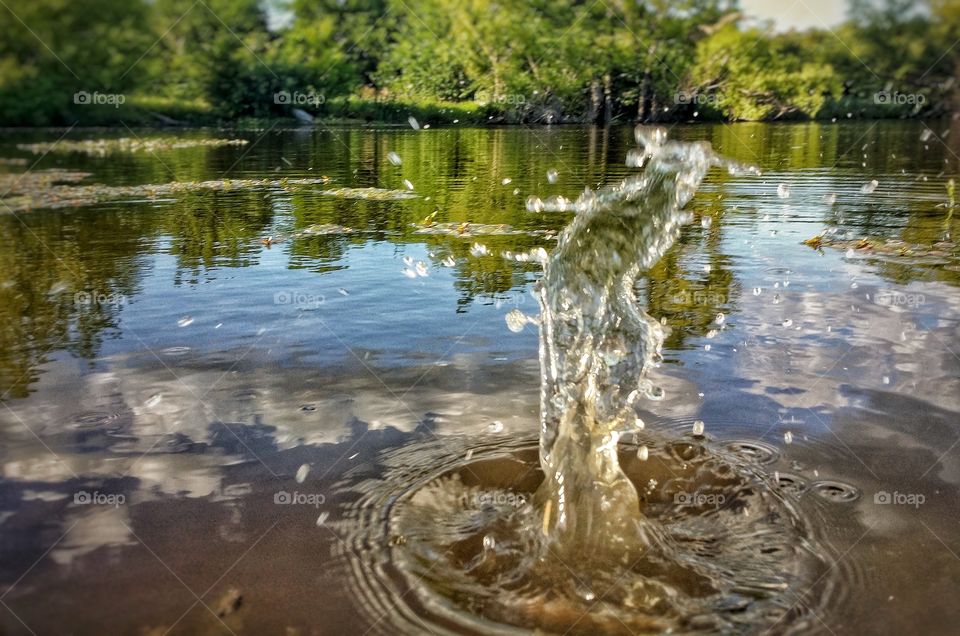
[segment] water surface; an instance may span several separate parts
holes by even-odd
[[[526,212],[527,195],[576,197],[582,190],[623,179],[632,129],[560,128],[195,131],[184,136],[245,138],[250,144],[92,157],[75,154],[32,155],[17,144],[57,140],[61,133],[5,132],[0,157],[26,157],[34,168],[88,171],[84,184],[131,185],[219,179],[330,178],[330,184],[288,192],[275,189],[195,193],[10,213],[0,206],[0,463],[0,625],[5,633],[104,633],[274,633],[396,633],[397,624],[416,631],[433,609],[400,602],[379,587],[382,545],[364,545],[355,521],[382,513],[396,496],[478,457],[494,457],[503,492],[528,493],[537,487],[509,465],[523,461],[538,432],[539,373],[536,330],[511,333],[503,319],[514,308],[533,316],[539,263],[502,259],[500,253],[552,248],[571,215]],[[719,153],[761,167],[761,177],[743,178],[712,171],[688,208],[695,218],[636,290],[650,315],[667,319],[663,364],[651,372],[666,397],[643,415],[648,427],[688,442],[695,421],[703,421],[708,444],[760,456],[758,471],[779,482],[826,555],[824,574],[773,632],[944,633],[960,616],[949,592],[960,571],[956,510],[960,397],[960,257],[946,182],[958,175],[960,132],[951,122],[675,126],[671,138],[710,141]],[[408,180],[417,198],[392,201],[349,199],[322,193],[340,187],[406,190]],[[801,244],[822,232],[831,241],[875,240],[891,247],[886,251]],[[68,139],[132,135],[99,131],[71,131]],[[454,224],[453,233],[421,232],[431,222]],[[316,225],[351,228],[352,232],[306,232]],[[669,449],[650,445],[651,464]]]

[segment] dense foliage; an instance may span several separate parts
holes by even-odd
[[[313,115],[397,120],[420,112],[433,119],[509,122],[609,121],[715,119],[748,120],[829,117],[892,117],[938,114],[948,110],[960,84],[960,0],[849,0],[849,19],[840,28],[776,33],[740,14],[737,0],[530,0],[514,3],[480,0],[100,0],[6,0],[0,8],[0,125],[162,121],[167,123],[291,115],[295,108]]]

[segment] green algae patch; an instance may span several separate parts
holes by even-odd
[[[100,202],[128,199],[145,200],[167,198],[192,193],[217,192],[236,192],[262,190],[285,192],[294,192],[330,182],[328,177],[311,178],[257,179],[225,179],[196,182],[177,182],[129,186],[108,186],[99,184],[81,185],[63,185],[67,183],[76,183],[88,177],[88,173],[52,170],[35,172],[19,175],[0,175],[0,191],[7,191],[7,196],[0,199],[0,212],[18,212],[39,209],[50,209],[89,206]]]
[[[133,138],[123,138],[76,141],[70,140],[28,144],[18,144],[18,149],[36,154],[58,153],[65,154],[74,153],[101,156],[147,152],[158,152],[203,147],[246,146],[250,141],[242,139],[188,139],[170,137],[149,139]]]

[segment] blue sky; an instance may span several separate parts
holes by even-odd
[[[746,15],[774,21],[776,30],[803,29],[811,27],[834,27],[844,20],[847,7],[847,3],[840,0],[741,0],[741,6]]]

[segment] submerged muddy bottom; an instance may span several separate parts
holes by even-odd
[[[958,168],[947,147],[920,143],[920,124],[844,125],[677,127],[672,137],[711,140],[719,152],[762,165],[766,177],[747,183],[711,176],[689,207],[696,217],[637,293],[671,328],[655,378],[667,397],[642,414],[648,430],[620,440],[620,459],[666,546],[637,561],[590,573],[588,554],[577,563],[530,564],[514,530],[541,478],[535,454],[539,377],[535,332],[509,333],[503,319],[513,309],[536,314],[532,291],[537,267],[498,256],[551,245],[569,218],[526,213],[527,194],[577,196],[584,186],[619,179],[632,131],[582,129],[524,130],[273,132],[242,147],[201,148],[121,159],[66,155],[48,158],[38,168],[83,172],[111,188],[224,179],[262,180],[330,178],[315,190],[220,191],[94,203],[73,209],[39,209],[0,219],[0,634],[241,634],[552,633],[943,634],[960,622],[955,593],[960,567],[956,510],[960,487],[960,308],[957,227],[943,184]],[[415,184],[416,199],[354,199],[328,194],[405,190],[403,178]],[[14,156],[17,144],[56,138],[0,140],[0,156]],[[802,243],[830,229],[820,252]],[[553,192],[544,177],[554,167],[561,174]],[[871,195],[859,192],[873,178],[881,184]]]

